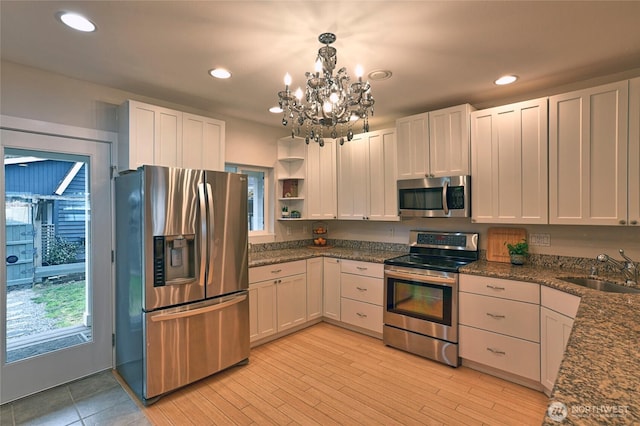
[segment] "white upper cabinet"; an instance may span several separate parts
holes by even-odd
[[[626,225],[628,220],[627,213],[628,105],[628,80],[555,96],[549,97],[549,223],[557,224]]]
[[[397,174],[399,180],[456,175],[468,175],[470,171],[469,160],[469,116],[473,108],[468,104],[456,106],[402,118],[396,121],[397,135]]]
[[[318,143],[312,142],[307,146],[307,177],[306,181],[307,193],[307,218],[320,220],[336,219],[337,215],[337,182],[336,159],[336,149],[337,141],[333,139],[325,138],[323,147],[320,147]]]
[[[224,171],[225,151],[225,123],[222,121],[187,113],[183,113],[182,120],[182,167],[186,168]]]
[[[357,135],[352,140],[337,148],[338,178],[338,218],[348,220],[362,220],[395,221],[399,220],[397,204],[396,165],[396,150],[395,129],[388,129]]]
[[[472,222],[484,223],[544,224],[548,222],[548,198],[547,185],[548,179],[547,144],[547,98],[524,102],[472,112],[471,116]]]
[[[629,89],[629,130],[628,153],[629,158],[628,167],[628,221],[630,225],[640,226],[640,77],[630,80]]]
[[[134,170],[143,165],[152,165],[214,170],[224,170],[225,122],[169,109],[136,101],[130,100],[119,106],[118,171]]]
[[[397,137],[397,174],[399,180],[422,178],[430,173],[429,166],[429,149],[428,112],[407,117],[401,118],[396,121]]]
[[[473,109],[469,104],[461,105],[429,112],[429,155],[430,173],[432,177],[462,175],[470,175],[470,145],[469,124],[470,114]]]

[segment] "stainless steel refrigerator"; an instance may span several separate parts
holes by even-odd
[[[241,174],[149,166],[143,166],[137,170],[117,177],[115,181],[116,195],[116,369],[144,404],[150,404],[166,393],[234,365],[248,361],[249,351],[247,177]]]

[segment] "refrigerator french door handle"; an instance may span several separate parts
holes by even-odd
[[[157,315],[150,317],[151,321],[156,322],[167,321],[181,318],[194,316],[219,310],[235,305],[243,301],[247,298],[247,294],[242,294],[220,303],[207,306],[191,310],[187,310],[171,313]]]
[[[200,273],[200,283],[207,274],[206,262],[209,257],[207,239],[208,235],[207,233],[208,231],[206,226],[200,226]],[[207,212],[206,201],[207,195],[205,192],[205,187],[203,183],[199,183],[198,188],[199,204],[201,221],[207,218]]]
[[[214,205],[212,188],[210,183],[206,183],[207,214],[206,229],[206,233],[207,237],[206,241],[207,251],[207,274],[206,285],[208,286],[213,284],[213,257],[209,250],[211,250],[214,238]]]

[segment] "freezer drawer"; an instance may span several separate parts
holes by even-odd
[[[145,314],[146,350],[144,399],[150,399],[208,376],[247,359],[249,355],[249,312],[248,291],[179,307]]]

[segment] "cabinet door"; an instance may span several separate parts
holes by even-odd
[[[631,225],[640,225],[640,77],[630,80],[629,89],[629,130],[628,153],[629,157],[628,168],[628,220]]]
[[[337,215],[337,184],[336,161],[336,149],[337,143],[335,140],[326,138],[324,147],[320,147],[318,143],[310,143],[307,147],[307,177],[306,181],[307,189],[307,217],[311,219],[336,219]]]
[[[369,203],[369,146],[368,139],[362,135],[357,135],[350,141],[345,143],[338,150],[338,218],[345,220],[366,220],[369,213],[368,209]]]
[[[182,159],[181,167],[187,168],[211,170],[224,171],[224,161],[225,123],[221,121],[191,114],[183,113]]]
[[[156,112],[155,125],[154,148],[154,164],[159,166],[176,167],[181,167],[182,125],[182,113],[164,108],[154,107]]]
[[[249,290],[250,320],[250,341],[254,341],[276,333],[277,320],[276,303],[277,305],[276,290],[276,285],[274,280],[270,280],[251,284]]]
[[[547,161],[547,98],[473,112],[471,118],[472,209],[472,222],[533,224],[548,222]]]
[[[549,122],[549,207],[551,224],[579,224],[610,225],[627,224],[627,152],[628,106],[628,82],[626,81],[550,97]]]
[[[470,146],[469,123],[471,108],[469,104],[462,105],[429,112],[429,156],[430,162],[429,167],[431,176],[470,175]]]
[[[424,113],[398,119],[396,122],[397,136],[397,177],[399,180],[423,178],[430,173],[429,168],[429,122],[427,113]]]
[[[300,274],[298,275],[288,276],[278,280],[277,287],[277,314],[278,332],[286,330],[306,322],[307,311],[306,306],[307,295],[306,292],[306,274]]]
[[[395,221],[399,220],[399,214],[397,204],[396,161],[396,148],[395,131],[391,129],[371,133],[368,137],[369,141],[369,187],[370,191],[369,198],[369,213],[366,217],[370,220],[385,221]]]
[[[341,286],[341,281],[340,260],[332,258],[324,258],[323,282],[324,286],[323,293],[323,316],[335,320],[340,321],[341,317],[340,308]]]
[[[543,306],[540,311],[541,315],[540,331],[541,335],[541,381],[544,387],[547,391],[551,391],[554,385],[557,375],[572,328],[573,323],[573,319],[560,314],[549,309]]]
[[[310,320],[322,317],[323,311],[323,257],[312,258],[307,260],[307,298],[306,302],[307,306],[307,320]]]

